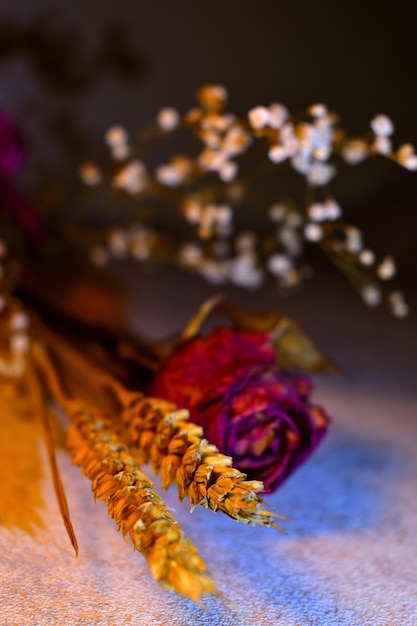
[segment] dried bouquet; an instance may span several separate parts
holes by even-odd
[[[246,312],[217,297],[205,302],[176,337],[156,345],[133,336],[115,313],[124,298],[112,288],[111,261],[132,258],[142,264],[169,262],[219,285],[228,282],[253,290],[268,280],[278,291],[296,288],[312,272],[305,259],[305,243],[315,243],[356,287],[370,307],[385,301],[397,318],[407,315],[407,305],[401,292],[388,286],[397,271],[393,257],[378,258],[364,243],[361,230],[345,222],[330,185],[340,163],[352,165],[379,154],[410,170],[417,170],[417,156],[412,145],[392,146],[393,123],[386,115],[376,115],[364,135],[347,137],[335,114],[319,103],[294,116],[281,103],[255,107],[242,119],[226,111],[227,93],[221,85],[200,88],[197,105],[182,115],[175,109],[165,108],[134,138],[121,126],[112,127],[104,137],[110,153],[106,163],[80,163],[80,187],[68,192],[74,212],[54,193],[19,190],[12,178],[24,164],[25,139],[5,112],[0,116],[0,215],[3,234],[0,243],[0,381],[4,405],[0,428],[22,476],[37,476],[35,446],[38,426],[43,431],[58,504],[74,551],[79,550],[55,456],[61,438],[56,415],[68,417],[66,445],[74,462],[90,480],[95,499],[103,500],[119,529],[145,557],[153,577],[164,586],[196,601],[216,586],[197,550],[141,467],[150,462],[164,489],[175,483],[180,501],[187,497],[191,510],[199,505],[247,524],[279,528],[280,515],[270,509],[263,495],[276,489],[310,455],[325,435],[330,420],[323,409],[312,403],[309,372],[336,370],[296,323],[278,312]],[[38,520],[34,490],[16,498],[16,484],[6,475],[1,502],[0,523],[21,526]],[[301,203],[276,196],[276,180],[281,170],[301,177],[305,198]],[[203,332],[207,318],[222,322],[211,331]],[[169,146],[174,146],[174,154],[157,163]],[[20,459],[12,442],[26,452]],[[89,263],[99,268],[90,276]],[[79,314],[80,305],[88,309],[87,315]]]

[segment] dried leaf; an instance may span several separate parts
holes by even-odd
[[[279,338],[275,340],[277,364],[281,367],[306,371],[311,372],[336,373],[340,373],[339,368],[328,359],[316,346],[304,331],[300,327],[297,323],[288,318],[282,318],[275,331]]]
[[[78,554],[78,545],[76,537],[71,521],[65,493],[56,459],[54,438],[48,409],[44,402],[43,391],[40,385],[40,381],[35,366],[31,363],[27,363],[27,377],[33,404],[40,418],[43,427],[44,437],[48,455],[48,459],[52,477],[55,493],[58,505],[68,536],[77,556]]]
[[[195,315],[191,318],[182,332],[178,343],[182,343],[195,337],[200,331],[202,326],[210,314],[222,299],[222,295],[216,295],[204,302]]]
[[[252,312],[230,305],[223,304],[218,308],[238,329],[243,330],[269,333],[276,346],[277,363],[280,367],[313,372],[322,372],[333,373],[340,372],[339,368],[324,355],[297,323],[275,311]]]

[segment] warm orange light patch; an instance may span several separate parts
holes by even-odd
[[[42,435],[40,425],[32,411],[24,389],[17,386],[13,383],[1,381],[0,386],[0,430],[2,478],[0,482],[0,524],[9,528],[16,527],[27,532],[33,532],[35,526],[43,526],[38,510],[44,506],[41,487],[42,469],[39,448],[40,439]]]

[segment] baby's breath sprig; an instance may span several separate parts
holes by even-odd
[[[341,127],[338,116],[321,103],[311,105],[300,114],[293,114],[281,103],[254,107],[243,118],[226,111],[227,91],[223,86],[212,85],[201,88],[197,94],[198,105],[182,115],[173,108],[163,108],[137,140],[130,142],[128,132],[121,127],[112,127],[105,136],[114,165],[110,179],[104,175],[105,169],[93,163],[82,164],[80,171],[81,179],[89,186],[110,182],[110,190],[119,192],[133,201],[132,223],[126,228],[112,230],[90,251],[94,264],[103,266],[112,258],[120,259],[131,256],[141,261],[152,259],[170,261],[188,270],[198,273],[214,284],[229,282],[251,289],[257,288],[269,277],[281,288],[292,289],[312,273],[303,260],[305,242],[317,244],[352,282],[368,305],[375,306],[385,299],[395,316],[402,317],[408,312],[402,293],[384,287],[395,274],[395,262],[390,256],[373,261],[374,253],[363,245],[358,229],[342,221],[342,210],[329,189],[341,160],[352,166],[374,156],[383,156],[411,171],[417,170],[417,155],[411,143],[394,148],[392,140],[394,125],[388,116],[380,114],[372,118],[368,131],[351,138]],[[286,201],[266,202],[263,191],[257,184],[259,175],[274,175],[277,167],[292,169],[303,178],[308,192],[306,204],[300,207]],[[184,130],[192,133],[200,144],[185,154],[174,154],[164,163],[151,170],[145,162],[146,153],[154,143]],[[149,217],[176,205],[192,236],[173,234],[156,226]],[[237,228],[239,207],[243,204],[257,214],[257,231]],[[265,215],[264,225],[259,220],[260,212]]]
[[[30,345],[28,330],[29,324],[29,318],[20,302],[13,296],[12,291],[14,279],[13,275],[16,270],[12,261],[9,257],[6,242],[0,240],[0,375],[12,378],[20,378],[24,374],[27,355]]]

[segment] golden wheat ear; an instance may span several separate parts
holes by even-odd
[[[38,345],[35,352],[38,365],[42,371],[52,396],[63,407],[69,418],[68,445],[74,464],[80,466],[84,474],[91,480],[94,497],[105,502],[110,516],[114,519],[123,535],[129,536],[135,549],[142,553],[154,578],[165,587],[197,602],[202,595],[216,591],[214,582],[207,572],[207,568],[196,547],[185,535],[180,525],[155,489],[153,484],[140,469],[128,446],[124,442],[114,421],[102,411],[75,399],[68,398],[63,391],[57,374],[46,352]]]
[[[233,459],[220,453],[216,447],[203,438],[202,428],[188,421],[189,413],[185,410],[179,410],[172,404],[164,400],[145,397],[137,394],[124,409],[122,416],[128,430],[130,442],[138,447],[138,453],[144,463],[151,461],[155,471],[161,473],[163,488],[167,488],[173,481],[177,486],[179,498],[188,497],[192,510],[199,505],[225,513],[237,521],[252,525],[272,526],[281,532],[285,532],[274,520],[287,518],[263,507],[264,502],[257,492],[263,491],[263,483],[255,480],[246,480],[246,475],[232,466]]]
[[[105,501],[110,515],[115,521],[124,536],[129,536],[135,549],[142,553],[154,578],[170,590],[197,601],[205,594],[216,591],[213,580],[208,576],[206,566],[193,543],[186,537],[181,527],[157,492],[151,482],[138,467],[128,448],[115,433],[112,422],[102,413],[80,405],[68,411],[71,422],[68,435],[68,443],[74,464],[80,466],[83,472],[91,481],[95,498]]]

